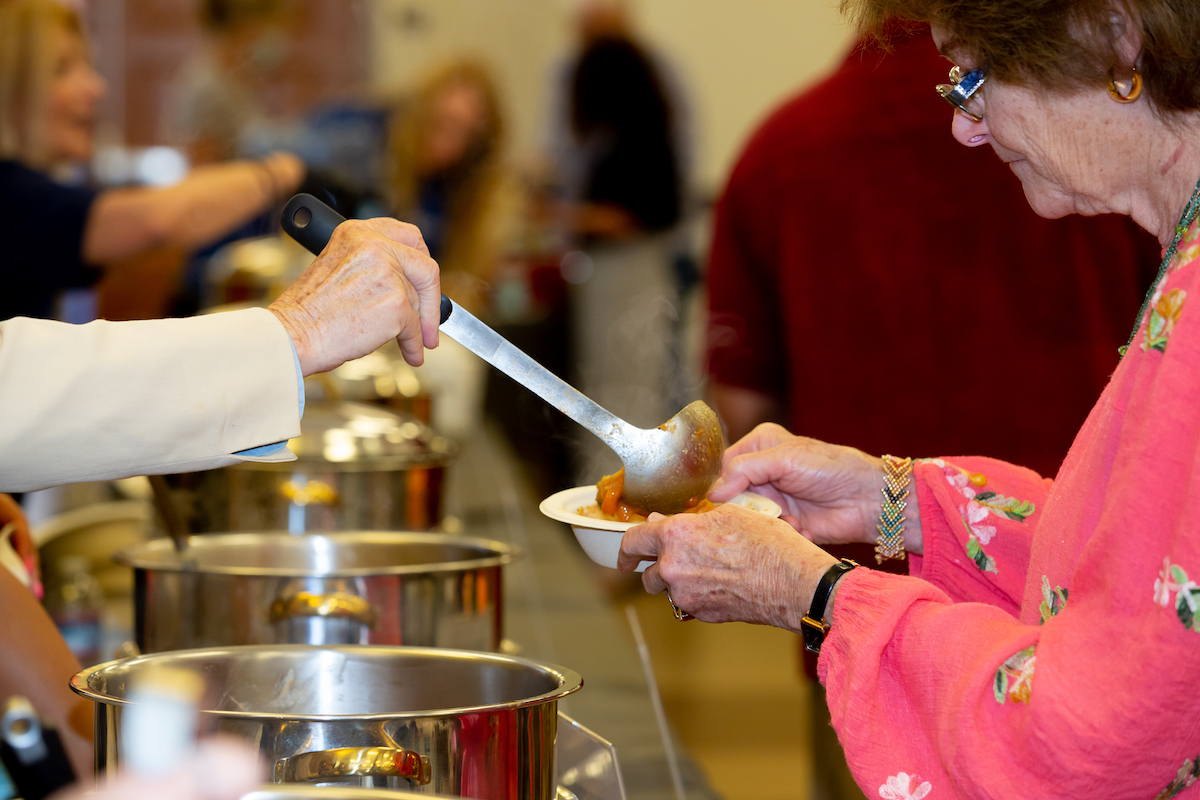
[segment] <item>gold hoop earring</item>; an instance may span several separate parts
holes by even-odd
[[[1132,73],[1131,84],[1128,94],[1122,94],[1120,89],[1117,85],[1111,69],[1110,68],[1109,75],[1108,91],[1112,99],[1117,102],[1123,104],[1128,104],[1136,102],[1142,93],[1143,83],[1141,76],[1136,67],[1134,67]]]

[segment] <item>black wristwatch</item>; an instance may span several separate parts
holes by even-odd
[[[809,612],[801,621],[801,627],[806,649],[814,653],[819,653],[823,642],[830,628],[829,624],[823,621],[829,597],[835,584],[842,576],[860,565],[851,559],[843,558],[826,571],[817,585]]]

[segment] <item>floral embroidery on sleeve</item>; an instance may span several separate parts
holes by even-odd
[[[1170,782],[1164,790],[1157,795],[1154,800],[1165,800],[1176,797],[1185,789],[1191,786],[1200,776],[1200,755],[1187,759],[1179,770],[1175,779]]]
[[[969,538],[967,544],[967,554],[975,563],[978,569],[985,572],[999,573],[994,559],[984,551],[979,540],[973,533]]]
[[[1069,592],[1067,588],[1057,586],[1051,589],[1047,576],[1043,575],[1042,582],[1042,589],[1043,601],[1039,606],[1040,619],[1042,624],[1062,611],[1066,604]]]
[[[1177,288],[1172,289],[1164,294],[1161,286],[1151,299],[1151,310],[1146,332],[1141,345],[1143,352],[1152,349],[1165,352],[1167,343],[1182,310],[1187,294],[1184,290]]]
[[[922,782],[918,775],[909,775],[903,771],[894,776],[889,776],[886,783],[879,787],[878,794],[884,800],[923,800],[932,790],[931,784],[927,781]]]
[[[1178,565],[1172,565],[1168,558],[1164,558],[1163,566],[1154,584],[1154,601],[1165,608],[1171,603],[1171,594],[1176,592],[1175,603],[1175,612],[1184,627],[1195,632],[1200,632],[1200,618],[1197,614],[1197,610],[1200,605],[1200,587],[1188,578],[1188,574]]]
[[[923,463],[933,463],[944,471],[947,481],[965,499],[965,504],[959,506],[959,512],[970,533],[967,543],[967,554],[981,571],[998,573],[995,560],[983,550],[983,546],[989,544],[997,531],[996,526],[985,524],[992,515],[1022,523],[1037,510],[1032,502],[1004,496],[991,490],[976,491],[988,485],[988,478],[980,473],[972,473],[939,459],[928,459]]]
[[[993,690],[996,703],[1003,704],[1007,702],[1020,703],[1028,703],[1031,693],[1032,679],[1036,661],[1035,646],[1030,646],[1013,655],[1002,664],[995,674]]]

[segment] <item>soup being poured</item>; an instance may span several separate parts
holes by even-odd
[[[625,501],[623,497],[624,468],[615,473],[604,477],[597,484],[596,504],[578,508],[578,513],[584,516],[611,521],[632,522],[644,522],[653,509],[644,509]],[[703,513],[717,506],[706,498],[694,498],[688,502],[688,508],[683,513]]]

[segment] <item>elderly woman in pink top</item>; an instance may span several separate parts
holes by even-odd
[[[1200,644],[1200,331],[1200,14],[1193,0],[842,0],[859,22],[872,27],[891,15],[926,20],[955,70],[939,90],[955,107],[951,132],[966,147],[990,146],[1012,169],[1039,215],[1126,213],[1161,240],[1164,262],[1118,367],[1053,481],[1011,464],[980,457],[880,458],[762,426],[730,448],[712,498],[722,501],[747,488],[771,496],[785,508],[782,522],[728,504],[706,514],[656,518],[624,535],[621,568],[654,558],[643,579],[648,592],[666,591],[678,614],[712,622],[744,620],[800,631],[820,654],[819,671],[853,774],[869,796],[889,799],[962,797],[1200,798]],[[885,574],[834,560],[820,545],[863,541],[876,543],[878,558],[909,556],[910,577]],[[988,369],[998,381],[1020,380],[1020,365],[1008,363],[1003,352],[982,352],[963,369]],[[897,352],[893,392],[905,392],[904,363],[922,354]],[[987,198],[972,196],[970,175],[962,175],[962,201],[987,214]],[[970,258],[970,231],[946,231]],[[946,424],[988,425],[964,407],[962,418]],[[863,86],[864,125],[870,125],[870,86]],[[889,414],[887,395],[879,396],[879,414]]]

